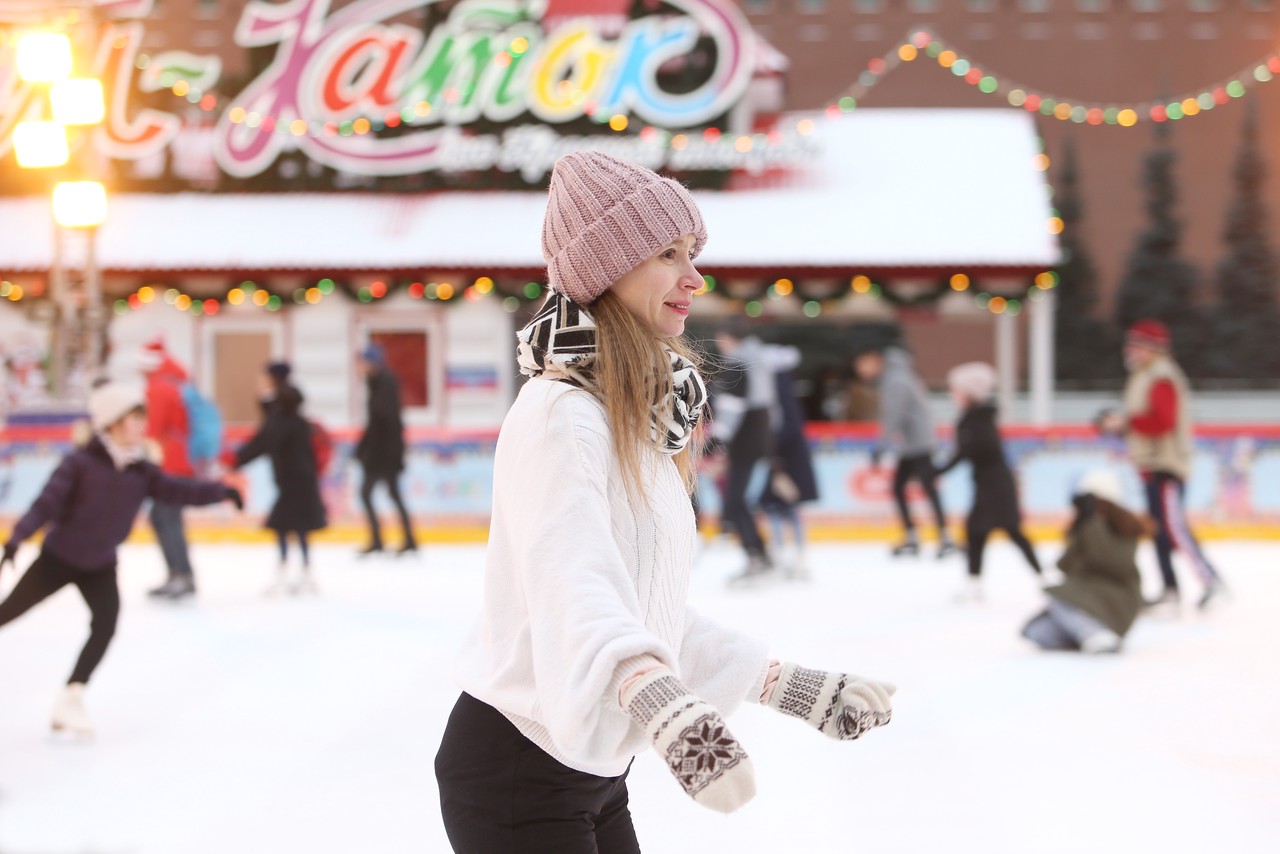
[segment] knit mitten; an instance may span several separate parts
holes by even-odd
[[[890,723],[892,711],[891,696],[895,690],[894,686],[851,675],[808,669],[785,661],[782,665],[778,683],[765,704],[781,712],[804,720],[829,737],[840,740],[855,740],[869,730]]]
[[[698,803],[724,813],[732,812],[748,802],[756,792],[753,767],[748,755],[729,730],[719,712],[704,700],[694,695],[677,679],[669,668],[660,667],[642,676],[626,687],[620,699],[623,709],[640,724],[671,772],[687,793]]]

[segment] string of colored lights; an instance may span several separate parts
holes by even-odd
[[[996,74],[988,67],[965,56],[945,43],[930,31],[917,30],[884,55],[870,60],[855,82],[827,106],[827,115],[836,115],[854,110],[859,100],[885,76],[903,64],[914,61],[922,55],[935,61],[938,66],[984,93],[1003,97],[1009,105],[1050,117],[1079,124],[1131,127],[1143,121],[1162,122],[1197,116],[1245,95],[1253,86],[1270,81],[1280,74],[1280,49],[1274,50],[1230,77],[1165,101],[1110,103],[1056,97]]]
[[[290,303],[297,305],[315,305],[340,289],[335,279],[325,277],[308,286],[295,288],[288,299],[252,281],[245,281],[228,289],[222,297],[204,297],[190,294],[177,287],[158,284],[141,286],[131,294],[114,302],[115,314],[123,314],[160,301],[179,311],[197,316],[219,314],[225,305],[237,306],[249,305],[271,312],[279,311]],[[402,287],[410,298],[444,302],[475,301],[496,293],[494,279],[481,275],[469,285],[462,286],[449,282],[428,282],[414,281],[401,285],[393,285],[383,280],[376,280],[355,290],[351,295],[361,303],[371,303],[381,300]],[[521,296],[510,295],[504,296],[504,308],[510,312],[516,311],[521,303],[541,298],[544,286],[537,282],[528,282],[520,290]]]

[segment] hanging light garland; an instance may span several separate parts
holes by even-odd
[[[219,314],[227,306],[252,306],[271,312],[277,312],[290,303],[300,306],[318,304],[339,289],[334,279],[325,277],[308,286],[295,288],[288,299],[248,280],[231,287],[220,297],[203,297],[188,293],[177,287],[160,284],[143,285],[126,297],[115,300],[113,309],[118,316],[160,301],[180,312],[198,316]],[[368,304],[380,301],[401,289],[412,299],[445,303],[474,302],[493,295],[503,299],[503,307],[509,312],[517,311],[523,303],[541,299],[545,289],[541,283],[530,281],[516,287],[516,293],[506,294],[499,293],[494,279],[488,276],[479,276],[466,286],[446,281],[435,282],[407,281],[391,284],[379,278],[353,291],[347,288],[341,288],[358,302]],[[0,298],[22,299],[22,288],[6,281],[0,288]]]
[[[1052,96],[993,73],[989,68],[959,53],[928,30],[919,30],[882,56],[871,59],[854,84],[834,99],[826,108],[827,116],[834,116],[854,110],[859,100],[886,75],[902,65],[924,57],[985,94],[1002,97],[1009,105],[1046,116],[1079,124],[1131,127],[1143,121],[1162,122],[1197,116],[1245,95],[1252,86],[1270,81],[1280,74],[1280,49],[1271,52],[1233,76],[1166,101],[1151,101],[1128,103],[1106,103],[1083,101]]]

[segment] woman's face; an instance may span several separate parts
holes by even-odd
[[[705,284],[694,266],[691,254],[695,241],[694,235],[685,235],[669,244],[622,277],[610,289],[627,309],[658,338],[671,338],[683,334],[694,293]]]

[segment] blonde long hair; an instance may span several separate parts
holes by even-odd
[[[668,400],[675,391],[668,348],[700,366],[701,360],[695,348],[683,337],[657,339],[611,291],[605,291],[588,309],[597,326],[597,353],[594,370],[597,394],[605,409],[611,428],[624,483],[630,496],[647,501],[643,488],[642,455],[649,449],[660,453],[661,440],[653,435],[651,413],[656,402]],[[698,452],[696,435],[674,458],[687,492],[692,493],[695,484]]]

